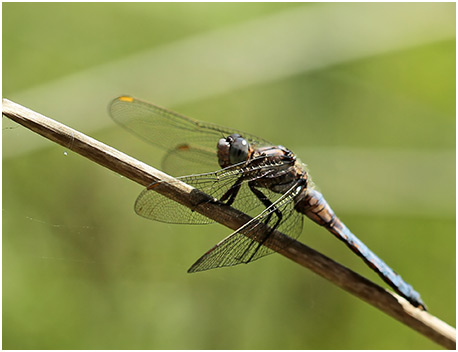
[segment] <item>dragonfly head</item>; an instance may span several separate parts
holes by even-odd
[[[219,164],[223,168],[246,161],[248,158],[251,152],[250,144],[241,136],[238,134],[232,134],[226,138],[222,138],[218,141],[217,148],[217,152]]]

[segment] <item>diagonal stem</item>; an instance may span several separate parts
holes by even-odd
[[[242,226],[250,220],[249,216],[235,209],[214,201],[211,197],[176,179],[117,150],[62,124],[6,99],[3,99],[2,113],[12,120],[37,133],[101,165],[142,185],[147,186],[156,182],[160,182],[160,186],[154,188],[154,190],[234,230]],[[270,235],[275,237],[275,243],[289,243],[279,253],[334,283],[341,288],[372,305],[439,344],[450,349],[456,349],[456,332],[454,328],[427,312],[414,307],[403,298],[392,292],[384,289],[365,278],[316,251],[297,241],[293,241],[287,236],[277,231],[273,231]]]

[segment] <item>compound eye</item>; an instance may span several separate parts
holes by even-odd
[[[241,137],[237,137],[231,144],[229,152],[229,160],[231,164],[236,164],[247,160],[248,156],[249,147],[248,143],[245,139]]]

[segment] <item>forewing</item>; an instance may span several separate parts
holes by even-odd
[[[262,202],[249,189],[248,182],[254,178],[269,171],[275,172],[275,168],[280,168],[282,165],[260,165],[256,170],[250,167],[250,171],[245,170],[238,165],[236,165],[214,172],[178,177],[177,179],[194,187],[220,201],[228,193],[239,185],[241,186],[231,206],[251,216],[255,216],[262,212],[265,208]],[[135,204],[135,209],[136,213],[146,218],[158,221],[170,223],[191,224],[204,224],[214,222],[202,215],[162,195],[154,190],[156,186],[151,189],[145,189],[139,196]],[[271,202],[275,202],[281,195],[270,191],[266,189],[262,191]]]
[[[171,175],[179,176],[209,172],[220,169],[220,167],[218,163],[216,154],[213,150],[211,151],[198,146],[190,147],[192,146],[179,146],[176,148],[168,151],[163,157],[161,167],[163,171]]]
[[[255,148],[271,144],[264,140],[243,132],[221,126],[192,119],[150,103],[145,102],[132,97],[123,96],[113,100],[109,106],[109,112],[112,118],[123,127],[142,139],[147,141],[168,151],[163,164],[169,165],[169,172],[181,171],[179,174],[211,171],[219,168],[216,152],[218,140],[234,133],[240,134]],[[186,164],[180,167],[180,161],[184,160]]]
[[[288,235],[291,241],[299,236],[302,230],[303,216],[294,209],[295,199],[301,188],[295,186],[277,200],[274,204],[216,245],[201,257],[187,272],[195,272],[207,270],[220,267],[231,266],[243,263],[247,263],[255,260],[279,250],[288,245],[288,239],[278,242],[272,236],[268,236],[269,232],[266,228],[272,228],[279,219],[275,213],[277,210],[281,212],[283,216],[277,230]],[[249,237],[245,236],[244,233],[252,235]],[[263,245],[259,246],[262,241]]]

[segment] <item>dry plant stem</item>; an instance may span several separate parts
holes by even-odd
[[[176,179],[83,134],[44,116],[3,98],[3,114],[18,123],[43,136],[75,152],[80,154],[101,165],[142,185],[147,186],[155,182],[162,181],[154,190],[234,230],[240,227],[252,218],[230,207],[223,205],[209,196]],[[309,269],[340,287],[381,310],[444,347],[455,350],[456,342],[456,334],[455,329],[428,313],[412,306],[408,301],[396,294],[384,289],[345,267],[297,241],[290,242],[287,236],[275,230],[272,235],[277,237],[279,241],[288,241],[289,245],[278,253]]]

